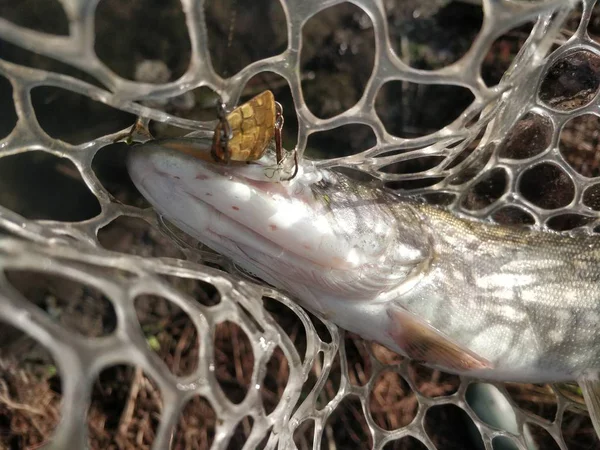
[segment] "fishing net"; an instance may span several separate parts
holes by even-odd
[[[229,107],[268,86],[284,106],[286,146],[318,160],[323,167],[339,167],[382,179],[390,189],[418,196],[470,217],[576,233],[597,232],[600,204],[598,141],[600,70],[600,16],[594,13],[594,1],[492,1],[477,2],[361,0],[168,1],[61,0],[0,2],[0,96],[2,100],[0,155],[0,312],[2,343],[0,369],[0,446],[14,448],[44,444],[43,448],[257,448],[526,448],[536,441],[541,448],[591,448],[597,442],[574,387],[495,385],[447,375],[420,367],[306,312],[285,295],[256,281],[158,216],[124,179],[123,161],[128,146],[119,142],[138,116],[160,137],[214,129],[214,103],[219,95]]]

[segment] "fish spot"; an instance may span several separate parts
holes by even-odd
[[[200,173],[196,175],[195,179],[200,180],[206,180],[209,178],[205,175]]]
[[[269,228],[271,231],[275,231],[279,228],[274,224],[270,224],[269,227]]]
[[[238,211],[241,209],[237,206],[232,206],[232,209],[236,211]]]
[[[310,245],[306,244],[303,244],[303,248],[307,249],[305,250],[310,250],[312,249]]]
[[[212,196],[212,193],[207,192],[206,194],[205,192],[205,196]]]
[[[178,176],[175,175],[172,177],[178,180],[182,179]]]

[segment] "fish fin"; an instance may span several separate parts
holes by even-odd
[[[596,433],[600,438],[600,374],[597,372],[588,372],[577,380],[581,388],[586,405],[588,409],[589,415]]]
[[[467,371],[481,369],[489,369],[493,367],[491,363],[453,340],[421,319],[406,310],[398,308],[388,309],[388,315],[392,321],[392,325],[388,332],[390,336],[399,347],[410,358],[428,364],[455,371]]]

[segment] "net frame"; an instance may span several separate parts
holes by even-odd
[[[347,395],[359,397],[375,448],[383,448],[389,441],[413,435],[430,449],[436,448],[424,428],[425,415],[429,407],[451,403],[466,411],[482,436],[486,450],[496,436],[506,436],[522,448],[526,446],[523,430],[526,422],[539,424],[565,449],[560,427],[563,412],[574,404],[557,389],[558,413],[553,423],[524,412],[505,394],[514,407],[520,435],[496,429],[482,421],[464,398],[471,380],[464,378],[456,394],[434,399],[421,395],[407,376],[407,362],[396,366],[385,366],[370,352],[373,373],[367,385],[359,387],[349,384],[342,331],[324,320],[333,340],[330,344],[320,339],[310,318],[284,294],[254,283],[226,262],[213,255],[181,248],[192,261],[144,258],[104,251],[98,243],[97,231],[120,216],[137,217],[164,231],[165,227],[152,210],[143,210],[116,202],[92,170],[92,160],[99,150],[112,143],[121,131],[76,146],[50,137],[38,123],[30,94],[35,87],[46,86],[66,89],[136,115],[192,131],[212,131],[215,123],[186,120],[147,106],[143,102],[179,96],[183,92],[205,86],[218,92],[229,107],[236,105],[248,80],[262,71],[274,72],[289,82],[299,123],[297,150],[301,156],[311,134],[349,124],[365,124],[374,131],[378,145],[355,155],[319,161],[319,166],[356,168],[387,182],[443,176],[444,180],[427,188],[412,190],[413,195],[440,192],[456,194],[456,200],[448,206],[456,212],[485,219],[507,204],[519,206],[533,216],[539,228],[558,212],[584,213],[596,219],[585,227],[591,232],[599,215],[583,204],[582,194],[594,181],[579,175],[557,150],[561,127],[574,116],[584,113],[599,114],[597,96],[586,107],[560,112],[538,100],[539,85],[554,62],[584,48],[598,55],[600,47],[586,32],[595,1],[583,1],[580,24],[574,34],[553,53],[547,56],[570,12],[579,4],[575,1],[483,1],[484,18],[482,27],[468,52],[456,62],[438,70],[427,71],[411,68],[393,52],[383,0],[352,0],[372,21],[376,44],[373,71],[360,100],[352,108],[330,119],[319,119],[310,111],[303,96],[300,74],[303,25],[316,14],[343,1],[280,0],[287,21],[288,47],[282,54],[252,63],[227,80],[213,70],[207,39],[203,1],[181,0],[191,43],[191,63],[183,76],[174,82],[155,84],[130,81],[111,71],[95,54],[94,16],[99,0],[60,0],[69,22],[69,37],[55,36],[27,29],[0,18],[0,39],[60,61],[89,74],[105,86],[105,90],[73,77],[0,61],[0,73],[11,82],[18,121],[12,132],[0,142],[0,158],[37,149],[71,160],[102,207],[99,215],[89,220],[73,223],[28,220],[0,206],[0,227],[11,235],[0,240],[0,267],[54,272],[97,287],[109,297],[119,319],[115,334],[103,339],[74,340],[72,335],[22,298],[4,277],[0,275],[0,318],[46,345],[55,359],[63,379],[62,419],[48,448],[84,448],[86,444],[85,416],[92,382],[103,368],[119,362],[133,361],[155,380],[163,396],[164,410],[153,448],[167,448],[178,415],[192,394],[207,397],[222,422],[217,427],[212,448],[225,448],[237,423],[250,413],[255,422],[244,448],[253,448],[268,434],[267,448],[293,448],[293,433],[305,420],[314,419],[314,446],[320,444],[326,420]],[[375,99],[382,86],[392,79],[423,84],[449,84],[468,88],[476,98],[458,119],[437,132],[411,140],[390,135],[375,111]],[[211,338],[216,323],[225,319],[235,321],[250,338],[255,358],[252,385],[260,387],[266,363],[277,345],[283,350],[291,369],[284,396],[273,413],[265,414],[258,391],[252,389],[241,404],[235,405],[223,395],[211,371]],[[134,297],[143,291],[161,294],[190,314],[201,338],[200,364],[194,374],[183,379],[173,376],[147,347],[132,307]],[[528,111],[541,112],[553,122],[551,149],[535,160],[522,161],[501,159],[496,145],[487,164],[469,181],[454,186],[449,180],[480,156],[478,150],[502,141],[520,117]],[[416,418],[406,427],[392,431],[382,430],[372,419],[366,399],[377,377],[385,370],[397,371],[416,392],[420,407]],[[573,200],[564,208],[549,210],[535,205],[520,194],[518,180],[527,169],[544,161],[556,164],[576,185]],[[479,72],[484,56],[494,40],[514,27],[530,21],[536,22],[527,40],[502,82],[494,87],[486,86]],[[510,182],[502,197],[488,207],[475,211],[462,208],[460,198],[495,168],[504,169]],[[223,300],[217,308],[204,309],[160,279],[161,273],[201,279],[216,286]],[[262,307],[261,297],[272,297],[296,313],[307,330],[307,352],[301,356],[287,335]],[[324,409],[318,409],[316,402],[337,351],[342,357],[342,374],[339,391]],[[390,173],[380,170],[388,165],[425,156],[443,156],[443,162],[422,173]],[[294,412],[300,388],[320,351],[324,356],[323,371],[315,387]],[[449,167],[452,161],[469,147],[483,129],[485,133],[472,155],[456,167]],[[218,261],[233,271],[232,276],[193,261]]]

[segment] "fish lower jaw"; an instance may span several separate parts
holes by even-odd
[[[245,270],[257,276],[273,286],[286,289],[286,285],[281,283],[282,277],[275,271],[272,263],[283,257],[290,258],[292,254],[281,249],[267,238],[244,226],[234,219],[222,213],[212,205],[197,198],[190,199],[187,217],[177,215],[159,205],[155,205],[160,212],[178,227],[215,251],[229,258]]]

